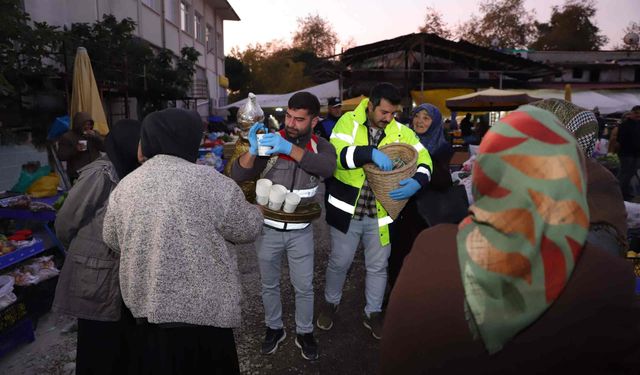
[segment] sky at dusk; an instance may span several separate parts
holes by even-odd
[[[442,14],[445,22],[451,27],[470,19],[470,15],[479,13],[480,0],[395,0],[389,1],[335,0],[228,0],[242,21],[224,21],[225,53],[229,53],[232,47],[239,46],[242,50],[247,44],[265,43],[278,38],[289,44],[297,27],[297,20],[311,13],[318,14],[329,21],[338,35],[341,44],[353,38],[357,46],[416,32],[423,21],[426,6],[432,6]],[[595,19],[596,24],[609,39],[605,49],[613,48],[615,44],[620,44],[623,36],[622,30],[632,21],[640,22],[640,0],[596,0],[597,12]],[[525,7],[529,10],[534,9],[538,20],[544,22],[549,20],[552,5],[563,5],[564,0],[525,0]]]

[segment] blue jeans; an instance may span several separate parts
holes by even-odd
[[[313,317],[314,295],[313,287],[314,253],[313,229],[311,224],[305,229],[289,231],[279,231],[263,226],[263,233],[256,241],[256,247],[261,278],[262,290],[262,297],[265,314],[265,325],[272,329],[283,329],[282,312],[282,305],[280,295],[280,287],[282,256],[285,252],[288,260],[290,279],[295,291],[295,309],[296,331],[298,335],[313,332]]]
[[[327,302],[337,305],[340,301],[347,272],[351,265],[360,240],[363,243],[366,269],[365,292],[366,301],[365,312],[368,315],[375,312],[381,312],[383,300],[387,282],[387,268],[391,245],[381,246],[380,237],[377,218],[365,217],[361,220],[351,220],[348,233],[344,233],[330,226],[332,249],[326,274],[325,297]]]

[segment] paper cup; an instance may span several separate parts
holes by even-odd
[[[262,138],[267,134],[258,134],[256,135],[258,142],[258,156],[268,156],[267,153],[267,151],[271,150],[271,147],[269,146],[260,146]]]
[[[285,199],[287,193],[287,189],[282,185],[276,185],[278,184],[272,186],[270,192],[269,197],[269,201],[268,205],[269,209],[276,211],[280,210]]]
[[[87,140],[79,140],[78,143],[80,145],[80,149],[81,151],[85,151],[87,150],[87,146],[88,144]]]
[[[284,203],[283,211],[287,213],[293,213],[300,202],[301,201],[301,197],[296,194],[297,193],[290,192],[286,194],[286,195]]]
[[[259,179],[256,183],[256,203],[263,206],[268,204],[270,191],[272,186],[272,181],[268,179]]]

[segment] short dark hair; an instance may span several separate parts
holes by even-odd
[[[372,89],[370,93],[369,100],[372,104],[374,108],[378,106],[383,98],[389,101],[393,105],[400,105],[402,97],[399,91],[395,86],[390,83],[385,82],[376,85]]]
[[[300,109],[306,109],[308,113],[314,117],[319,115],[320,109],[320,104],[318,98],[314,95],[308,92],[298,92],[291,96],[288,102],[288,107],[295,110]]]

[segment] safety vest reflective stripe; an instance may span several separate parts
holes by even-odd
[[[348,135],[340,133],[331,133],[333,134],[329,137],[332,138],[337,138],[350,144],[353,144],[354,142],[354,138]]]
[[[264,218],[264,224],[270,227],[278,229],[285,229],[285,223],[286,225],[286,230],[294,230],[303,229],[307,227],[310,223],[288,223],[280,222]]]
[[[348,203],[340,200],[329,194],[328,199],[328,203],[341,210],[351,215],[353,215],[355,211],[355,206]]]
[[[416,150],[419,153],[421,153],[419,152],[425,149],[425,147],[419,142],[413,145],[413,146]]]
[[[393,221],[393,220],[390,216],[386,216],[378,219],[378,223],[379,227],[383,227],[384,226],[392,223]]]
[[[293,193],[295,193],[302,198],[309,198],[315,196],[318,188],[316,185],[316,187],[308,189],[305,189],[293,190]]]
[[[348,147],[347,147],[345,159],[346,159],[347,166],[350,170],[356,168],[355,162],[354,159],[354,153],[356,149],[356,146],[350,146]]]
[[[431,177],[430,174],[429,169],[423,166],[419,166],[416,172],[417,173],[421,173],[426,174],[429,178]]]

